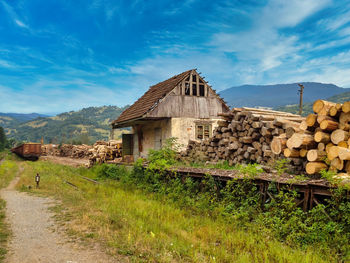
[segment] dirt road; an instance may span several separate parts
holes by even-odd
[[[71,166],[76,167],[87,167],[89,163],[89,160],[87,159],[79,159],[66,157],[50,156],[41,156],[40,159],[41,160],[49,161],[54,163]]]
[[[52,213],[47,209],[55,204],[52,199],[33,196],[13,190],[19,178],[17,177],[8,187],[0,192],[1,196],[7,203],[6,214],[7,220],[10,225],[12,233],[12,237],[9,244],[9,252],[5,262],[12,263],[31,263],[42,262],[46,263],[57,262],[72,263],[89,262],[93,263],[100,262],[120,262],[116,259],[113,259],[100,251],[96,248],[87,248],[73,242],[69,242],[68,238],[60,231],[56,232],[58,228],[52,218]]]

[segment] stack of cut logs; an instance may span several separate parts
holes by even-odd
[[[313,174],[318,173],[323,170],[329,170],[341,173],[343,172],[350,173],[350,152],[349,148],[350,144],[350,101],[343,104],[330,102],[322,100],[316,100],[313,105],[314,114],[309,114],[301,124],[297,130],[299,132],[290,135],[275,137],[271,144],[272,151],[276,154],[283,152],[285,157],[292,157],[307,160],[306,169],[307,174]]]
[[[103,163],[109,161],[121,161],[122,153],[122,145],[121,141],[113,140],[111,140],[107,142],[105,141],[97,141],[89,151],[90,155],[89,156],[90,166],[91,166],[96,163]]]
[[[274,136],[286,137],[286,134],[294,133],[299,130],[300,123],[304,120],[301,116],[289,113],[282,112],[263,109],[247,108],[234,108],[229,113],[219,114],[225,119],[218,122],[218,127],[214,129],[213,136],[209,139],[203,140],[201,143],[190,141],[186,151],[182,153],[182,156],[190,160],[196,159],[204,161],[212,161],[227,160],[230,165],[238,163],[254,163],[265,164],[273,162],[275,156],[271,150],[270,144]],[[294,158],[290,155],[292,164],[299,168],[301,167],[302,161],[300,158]]]
[[[42,155],[47,155],[63,157],[78,158],[87,158],[89,155],[89,151],[91,148],[91,146],[83,144],[84,145],[78,145],[64,144],[60,145],[49,144],[45,145],[42,145]]]
[[[97,141],[93,146],[85,145],[76,145],[68,144],[56,145],[50,144],[46,145],[42,145],[42,155],[46,155],[62,157],[79,158],[89,158],[89,164],[92,165],[96,163],[103,163],[109,161],[114,161],[116,162],[121,161],[122,153],[122,145],[121,141],[113,140],[108,141]]]

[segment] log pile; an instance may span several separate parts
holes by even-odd
[[[85,145],[76,145],[68,144],[56,145],[52,144],[42,145],[42,155],[46,155],[53,156],[74,158],[76,159],[85,158],[89,159],[90,166],[96,163],[103,163],[109,161],[121,161],[122,153],[122,145],[121,141],[113,140],[108,141],[97,141],[93,146]]]
[[[78,145],[64,144],[60,145],[48,144],[46,145],[42,145],[42,155],[47,155],[63,157],[76,158],[88,158],[90,154],[89,151],[92,147],[88,145]]]
[[[270,145],[274,137],[278,137],[281,142],[280,146],[281,150],[286,142],[287,138],[300,130],[300,123],[304,120],[301,116],[289,113],[262,109],[248,108],[235,108],[230,112],[219,115],[225,119],[218,122],[218,126],[214,131],[212,137],[201,142],[190,141],[185,152],[182,153],[182,157],[189,160],[212,161],[216,162],[222,160],[227,160],[231,166],[237,163],[254,163],[265,164],[272,163],[275,158],[281,153],[275,155],[272,151]],[[294,158],[295,153],[291,152],[290,155],[291,162],[299,168],[302,163],[300,158]]]
[[[89,160],[90,166],[91,166],[96,163],[104,163],[108,161],[111,161],[120,162],[122,158],[122,142],[120,141],[115,140],[111,140],[107,142],[105,141],[97,141],[89,151]]]
[[[330,102],[322,100],[316,100],[313,105],[314,114],[309,114],[299,127],[299,132],[294,134],[286,140],[285,138],[274,138],[271,147],[275,153],[282,151],[286,157],[292,155],[303,160],[308,160],[305,169],[307,174],[311,175],[318,173],[322,170],[330,170],[339,173],[350,173],[350,110],[350,101],[343,104]]]

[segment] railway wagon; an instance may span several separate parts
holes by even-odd
[[[41,153],[41,144],[39,143],[25,143],[11,149],[11,153],[12,152],[18,155],[23,158],[30,160],[36,160],[40,157]]]

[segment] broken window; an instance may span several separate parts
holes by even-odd
[[[203,125],[197,125],[196,129],[197,133],[197,139],[203,139]]]
[[[196,125],[196,139],[200,139],[200,140],[208,138],[211,136],[211,124],[200,124]]]
[[[205,89],[204,85],[199,85],[199,96],[205,96]]]
[[[193,96],[197,96],[197,85],[196,84],[192,84],[192,94]]]
[[[196,75],[192,75],[192,80],[193,82],[197,82],[197,76]]]
[[[210,137],[211,125],[204,125],[204,129],[203,134],[204,132],[204,138],[209,138]]]
[[[185,95],[190,95],[190,90],[189,83],[186,83],[185,86]]]

